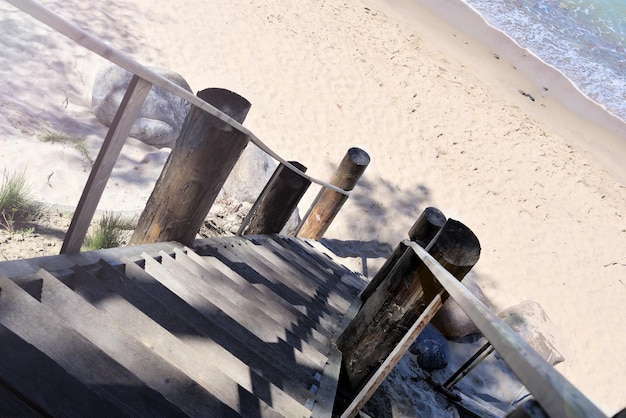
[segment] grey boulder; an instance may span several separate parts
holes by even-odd
[[[177,139],[187,114],[190,108],[190,104],[177,96],[158,87],[153,86],[146,99],[138,117],[131,128],[130,136],[149,145],[159,148],[172,147]],[[95,78],[92,94],[92,109],[97,119],[107,127],[111,126],[112,122],[132,78],[132,74],[117,65],[107,65],[99,70]],[[169,70],[160,68],[149,68],[153,71],[183,88],[191,92],[191,88],[181,75]]]
[[[552,323],[543,309],[537,302],[531,301],[525,301],[508,308],[497,315],[501,319],[547,361],[551,364],[554,365],[564,361],[564,357],[557,349],[559,332],[554,323]]]
[[[455,339],[467,336],[478,331],[475,325],[452,298],[448,298],[431,322],[442,334],[448,338]],[[491,305],[477,283],[470,277],[465,277],[462,281],[466,288],[488,307]]]

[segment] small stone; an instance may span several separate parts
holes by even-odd
[[[449,350],[447,341],[443,335],[432,325],[429,323],[416,339],[408,351],[414,355],[417,363],[422,369],[429,371],[445,368],[448,364],[449,358]]]

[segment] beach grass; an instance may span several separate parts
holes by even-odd
[[[85,240],[84,247],[90,250],[104,249],[118,247],[122,245],[130,232],[134,229],[134,225],[132,221],[125,220],[121,215],[110,212],[106,212],[102,216],[92,233],[87,236]]]
[[[24,172],[15,172],[11,175],[5,170],[2,174],[2,179],[0,183],[0,226],[11,233],[15,232],[16,224],[23,222],[30,222],[34,220],[41,214],[42,208],[42,204],[34,199],[30,195],[30,187],[27,182],[26,176]]]
[[[87,148],[85,139],[81,137],[70,135],[66,133],[59,131],[51,130],[47,130],[39,136],[40,140],[44,142],[62,144],[69,144],[76,148],[85,159],[92,165],[94,161],[89,152]]]

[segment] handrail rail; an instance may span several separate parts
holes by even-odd
[[[402,242],[411,248],[430,270],[434,276],[445,290],[459,305],[507,364],[535,398],[547,414],[551,417],[578,417],[582,418],[607,417],[575,387],[546,361],[527,343],[492,312],[423,248],[413,241],[406,240]]]
[[[308,175],[281,157],[248,129],[227,115],[183,88],[175,84],[103,42],[99,39],[85,32],[74,25],[33,0],[4,0],[7,2],[89,50],[149,82],[189,102],[249,137],[254,144],[270,156],[301,176],[321,186],[335,191],[346,196],[350,196],[350,191],[344,190],[327,182],[322,181]]]

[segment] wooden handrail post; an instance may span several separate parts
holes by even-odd
[[[296,232],[296,235],[301,238],[319,240],[324,234],[347,199],[347,196],[329,189],[323,188],[318,194],[306,215],[305,215]],[[359,148],[354,147],[349,149],[340,164],[330,183],[344,190],[349,191],[353,189],[370,162],[370,157],[365,151]]]
[[[425,248],[429,244],[446,222],[446,217],[439,209],[432,207],[427,207],[413,225],[408,232],[408,238]],[[391,270],[407,248],[401,241],[376,274],[370,281],[367,286],[362,292],[360,297],[363,302],[367,300],[380,284]]]
[[[109,129],[84,189],[61,248],[61,254],[75,253],[79,252],[86,236],[87,232],[114,166],[133,125],[142,108],[144,102],[153,84],[134,74]]]
[[[344,380],[339,382],[342,390],[348,394],[356,394],[389,355],[416,320],[442,289],[431,272],[411,248],[407,248],[386,277],[362,306],[358,313],[337,341],[337,347],[343,353]],[[458,221],[449,219],[426,249],[440,264],[459,280],[465,276],[480,258],[480,243],[471,230]]]
[[[249,141],[249,137],[200,109],[192,105],[180,134],[160,176],[130,240],[130,244],[137,244],[167,241],[178,241],[186,245],[191,245],[226,179]],[[211,104],[240,123],[244,120],[251,106],[247,100],[233,92],[223,89],[211,88],[198,92],[198,97]]]
[[[277,168],[239,228],[238,235],[269,234],[280,233],[284,227],[311,183],[311,181],[301,176],[281,163]],[[290,161],[290,163],[301,171],[306,172],[307,168],[298,162]]]

